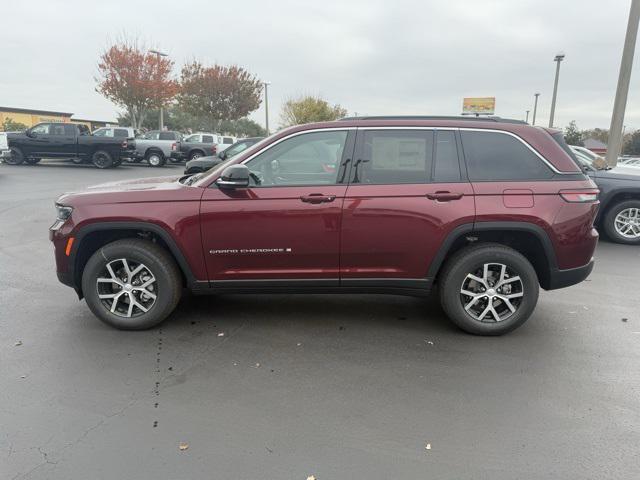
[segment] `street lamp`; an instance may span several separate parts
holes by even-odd
[[[529,116],[530,110],[526,110],[526,117],[525,122],[528,123]]]
[[[557,62],[555,78],[551,108],[549,123],[549,127],[552,128],[553,126],[554,117],[556,101],[557,93],[558,82],[559,78],[560,64],[565,57],[565,53],[560,53],[555,56],[554,61]]]
[[[263,85],[264,85],[265,107],[265,122],[266,132],[267,136],[270,135],[269,126],[269,122],[268,101],[268,86],[272,83],[270,82],[264,82]]]
[[[533,114],[532,121],[532,125],[535,125],[536,121],[537,106],[538,102],[538,98],[540,95],[540,93],[535,93],[534,96],[535,97]]]
[[[158,65],[158,71],[159,69],[160,57],[166,57],[169,55],[160,51],[151,49],[149,52],[157,55]],[[161,104],[160,108],[159,125],[159,130],[162,131],[164,126],[163,123],[163,108]]]

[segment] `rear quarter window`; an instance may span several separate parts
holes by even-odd
[[[552,178],[553,172],[530,148],[517,138],[508,134],[497,132],[469,131],[461,131],[461,135],[469,179],[473,181],[509,181],[542,180]]]

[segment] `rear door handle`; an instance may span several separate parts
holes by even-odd
[[[314,204],[325,203],[333,202],[337,196],[333,195],[326,195],[318,193],[306,195],[300,197],[301,201]]]
[[[433,193],[426,194],[426,197],[432,200],[443,202],[457,200],[461,199],[463,197],[463,193],[458,193],[446,191],[437,191]]]

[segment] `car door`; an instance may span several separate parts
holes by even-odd
[[[73,125],[66,125],[62,123],[50,124],[46,155],[52,157],[62,157],[69,158],[75,156],[76,152],[75,143],[75,136],[71,132],[76,127]]]
[[[425,288],[429,285],[429,267],[448,234],[457,226],[473,223],[475,211],[472,187],[464,178],[458,151],[459,138],[455,129],[393,128],[359,128],[350,181],[344,200],[341,240],[341,284],[345,286],[391,286]]]
[[[50,129],[51,125],[52,124],[46,123],[42,123],[32,127],[29,131],[29,137],[23,153],[26,155],[41,156],[39,157],[48,156],[51,152]]]
[[[347,167],[353,148],[354,135],[347,128],[295,133],[270,144],[244,161],[252,173],[251,185],[247,188],[232,190],[220,189],[214,184],[204,192],[201,205],[201,223],[204,253],[209,276],[214,285],[235,284],[249,284],[259,280],[260,285],[303,284],[338,285],[340,226],[342,207],[346,186],[344,171]]]

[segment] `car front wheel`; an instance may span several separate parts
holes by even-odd
[[[610,208],[604,219],[604,224],[605,230],[609,238],[618,243],[634,245],[640,245],[640,200],[629,200],[617,204]]]
[[[531,315],[537,303],[539,292],[539,282],[534,268],[522,254],[510,248],[496,244],[485,244],[465,248],[457,252],[447,263],[440,277],[440,294],[442,306],[450,319],[459,327],[466,332],[479,335],[501,335],[511,331],[522,325]]]
[[[181,296],[182,286],[180,271],[173,259],[165,249],[149,241],[137,239],[124,239],[106,245],[95,252],[86,264],[82,277],[82,290],[89,308],[101,321],[115,328],[126,330],[140,330],[154,327],[166,319],[175,308]]]
[[[10,148],[11,155],[7,158],[5,159],[5,163],[9,164],[10,165],[19,165],[23,163],[25,159],[23,152],[18,148],[14,147]]]

